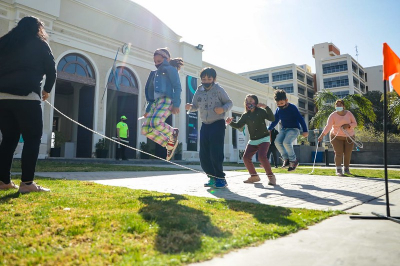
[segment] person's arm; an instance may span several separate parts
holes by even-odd
[[[308,133],[308,129],[304,119],[301,115],[297,107],[293,106],[296,112],[296,115],[297,119],[301,126],[303,131],[303,133]]]
[[[279,114],[279,110],[277,107],[274,117],[275,117],[275,121],[272,122],[268,128],[268,130],[271,130],[279,123],[280,119]]]
[[[179,107],[181,103],[181,97],[180,99],[182,89],[181,88],[181,84],[178,72],[176,68],[171,66],[165,68],[165,69],[167,73],[173,89],[173,97],[172,101],[173,107],[172,113],[175,114],[179,113]]]
[[[260,103],[256,106],[262,109],[263,110],[264,118],[265,119],[269,120],[269,121],[273,122],[275,121],[275,117],[272,111],[266,104]]]
[[[151,71],[148,78],[146,82],[145,89],[145,97],[147,102],[146,103],[145,112],[148,113],[150,112],[151,106],[153,102],[149,100],[151,99],[149,95],[150,91],[149,93],[150,82],[153,82],[154,78],[155,71]],[[153,92],[154,94],[154,91]],[[145,116],[146,118],[146,115]]]
[[[44,67],[46,78],[42,93],[42,99],[43,101],[47,100],[55,82],[57,75],[56,69],[56,65],[54,59],[51,49],[48,44],[44,42],[45,47],[43,48],[45,49],[44,56]]]
[[[127,134],[127,138],[129,138],[129,129],[128,127]]]
[[[357,127],[357,122],[353,114],[349,111],[347,112],[349,112],[350,120],[349,128],[351,129],[355,129],[353,128]]]
[[[218,87],[218,95],[219,99],[223,105],[220,107],[216,107],[214,108],[214,112],[218,114],[223,114],[221,113],[227,112],[232,108],[233,104],[233,103],[226,92],[222,87]]]
[[[231,122],[228,123],[230,126],[236,129],[240,129],[244,127],[246,123],[247,117],[246,113],[245,115],[244,113],[240,118],[238,122],[235,122],[231,120],[233,119],[230,119]]]
[[[320,135],[318,139],[318,141],[322,141],[322,138],[326,135],[327,135],[330,130],[331,130],[334,123],[334,116],[333,118],[334,113],[333,113],[328,117],[327,124]]]
[[[120,129],[121,128],[117,127],[117,137],[119,141],[120,139]]]
[[[199,97],[198,93],[199,89],[197,89],[192,99],[192,103],[191,104],[187,103],[185,107],[185,109],[189,111],[190,112],[196,112],[198,109],[199,108],[197,98]]]

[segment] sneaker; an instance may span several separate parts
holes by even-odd
[[[269,180],[268,185],[270,185],[275,186],[276,184],[276,178],[274,174],[270,175],[267,175],[267,176]]]
[[[299,163],[297,159],[294,161],[289,163],[289,166],[288,171],[294,171],[299,164]]]
[[[336,171],[336,175],[338,176],[342,176],[343,178],[344,175],[341,168],[339,170],[337,167]]]
[[[288,168],[289,166],[289,159],[285,159],[287,160],[283,160],[283,163],[281,168]]]
[[[171,137],[167,144],[166,149],[167,149],[167,153],[166,160],[169,161],[173,156],[178,144],[178,141],[179,129],[174,129]]]
[[[348,167],[345,167],[344,170],[344,174],[347,175],[352,175]]]
[[[220,188],[224,188],[228,186],[228,185],[225,178],[216,178],[215,184],[214,187],[220,189]]]
[[[9,182],[11,183],[5,184],[4,182],[0,181],[0,190],[16,189],[20,188],[11,181]]]
[[[203,185],[205,186],[203,187],[214,187],[216,182],[216,178],[214,177],[209,177],[209,181]]]
[[[252,175],[246,180],[242,182],[247,183],[253,183],[257,182],[261,180],[259,176],[257,175]]]
[[[38,185],[34,182],[33,181],[31,185],[27,185],[23,182],[20,183],[19,192],[23,194],[25,193],[36,192],[50,192],[50,189],[45,188]]]

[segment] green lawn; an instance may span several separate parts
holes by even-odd
[[[296,232],[341,212],[331,211],[327,212],[314,210],[287,208],[219,199],[201,198],[183,195],[168,194],[101,185],[89,182],[36,178],[39,184],[51,189],[51,193],[32,193],[23,195],[10,190],[0,192],[0,265],[104,265],[108,264],[127,265],[178,265],[207,260],[215,256],[238,248],[260,244],[264,241]],[[15,181],[21,178],[16,176]]]
[[[348,176],[358,177],[379,178],[384,178],[384,170],[376,169],[363,169],[351,168],[352,175]],[[312,167],[297,167],[296,171],[290,172],[286,169],[276,168],[272,168],[273,173],[291,173],[304,174],[308,174],[312,171]],[[335,169],[316,167],[312,175],[316,175],[335,176]],[[400,170],[388,170],[388,179],[400,179]],[[256,168],[258,173],[265,173],[265,170],[262,168]],[[235,170],[241,172],[247,172],[247,170]]]
[[[159,167],[155,167],[151,165],[146,166],[126,165],[113,164],[97,163],[72,163],[66,162],[44,161],[38,161],[36,169],[36,172],[88,172],[111,171],[170,171],[185,170],[182,168]],[[14,172],[21,172],[21,160],[14,160],[11,171]]]

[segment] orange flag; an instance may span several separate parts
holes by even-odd
[[[383,80],[389,80],[390,76],[394,75],[394,76],[391,83],[392,83],[393,88],[400,96],[400,60],[399,58],[387,44],[388,43],[384,43],[383,46]]]

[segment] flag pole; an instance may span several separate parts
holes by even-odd
[[[376,216],[360,216],[356,215],[354,216],[350,216],[350,219],[364,219],[385,220],[390,220],[392,221],[400,224],[400,217],[391,217],[390,214],[389,192],[388,187],[388,182],[387,161],[387,117],[388,119],[387,110],[387,84],[386,86],[387,82],[388,81],[384,80],[383,83],[384,105],[383,103],[384,111],[384,115],[383,119],[384,127],[384,163],[385,185],[386,207],[386,216],[375,212],[371,213]]]

